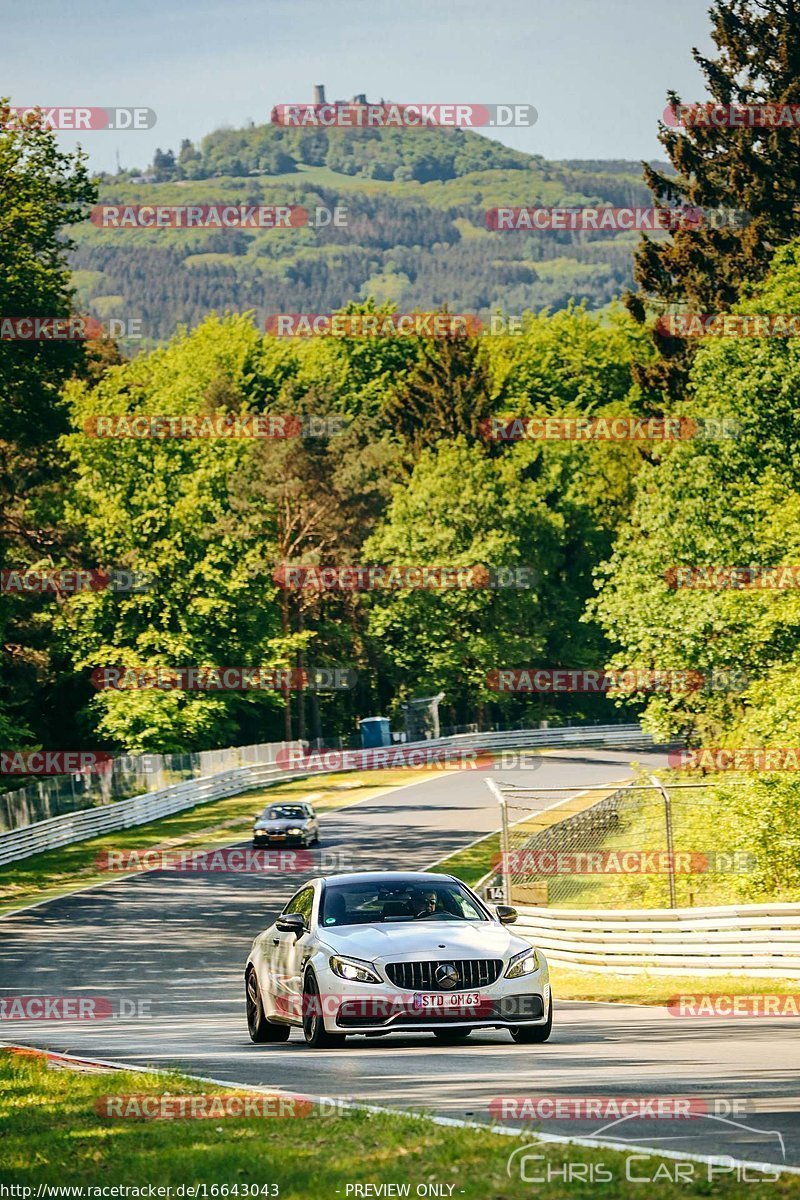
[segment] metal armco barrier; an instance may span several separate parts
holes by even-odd
[[[262,743],[197,752],[113,756],[109,769],[34,778],[23,786],[0,794],[0,832],[20,829],[40,821],[128,799],[177,784],[232,770],[243,766],[277,762],[277,754],[287,746],[300,746],[300,742]]]
[[[104,834],[139,825],[214,800],[313,774],[324,774],[329,772],[287,771],[268,763],[253,764],[186,782],[117,802],[55,817],[0,834],[0,865]],[[516,730],[457,735],[418,743],[406,743],[403,747],[500,750],[530,747],[607,746],[618,748],[644,748],[652,746],[654,740],[637,725],[565,727],[558,729]]]
[[[578,910],[517,906],[519,918],[513,930],[542,950],[550,961],[583,970],[608,970],[620,975],[644,971],[654,974],[750,975],[777,978],[800,978],[800,903],[674,909]]]

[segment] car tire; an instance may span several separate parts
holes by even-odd
[[[246,976],[246,1004],[248,1031],[251,1039],[254,1043],[276,1042],[285,1042],[289,1037],[290,1029],[288,1025],[272,1022],[268,1020],[264,1012],[263,1003],[255,971],[251,966]]]
[[[319,988],[315,976],[310,972],[306,977],[304,986],[302,1006],[302,1023],[304,1039],[308,1046],[316,1049],[341,1047],[345,1043],[346,1035],[342,1034],[331,1034],[325,1028],[321,1008]]]
[[[551,998],[548,1019],[544,1025],[528,1026],[519,1026],[511,1028],[512,1039],[517,1043],[522,1044],[543,1043],[547,1041],[551,1035],[553,1023],[553,1003]]]
[[[470,1035],[472,1031],[470,1028],[455,1028],[451,1029],[434,1030],[433,1034],[436,1039],[446,1044],[458,1044],[465,1041]]]

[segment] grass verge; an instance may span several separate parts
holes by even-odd
[[[36,1188],[39,1184],[98,1186],[127,1185],[146,1189],[148,1185],[173,1188],[206,1185],[195,1196],[277,1195],[282,1200],[334,1200],[356,1195],[352,1185],[382,1184],[408,1185],[412,1197],[420,1184],[445,1186],[428,1194],[478,1200],[516,1200],[522,1194],[547,1196],[549,1200],[573,1200],[594,1191],[592,1184],[564,1180],[564,1163],[585,1164],[586,1172],[602,1163],[613,1178],[601,1186],[607,1200],[641,1195],[641,1187],[625,1181],[625,1154],[608,1150],[539,1143],[531,1150],[542,1158],[534,1164],[538,1174],[559,1171],[551,1183],[533,1188],[505,1169],[510,1153],[532,1139],[442,1126],[402,1115],[341,1112],[323,1118],[314,1108],[306,1118],[122,1119],[97,1115],[96,1105],[104,1096],[201,1093],[225,1096],[230,1090],[173,1075],[125,1072],[89,1073],[49,1069],[45,1058],[0,1050],[0,1184]],[[691,1183],[672,1182],[676,1164],[655,1157],[636,1160],[637,1175],[657,1178],[646,1191],[662,1200],[712,1195],[720,1200],[732,1200],[743,1193],[734,1173],[709,1183],[707,1166],[695,1163],[696,1179]],[[786,1175],[769,1184],[774,1200],[800,1197],[800,1177]]]
[[[431,868],[434,872],[454,875],[469,886],[474,886],[481,878],[487,874],[500,854],[500,832],[489,835],[473,845],[454,853]]]
[[[783,980],[741,975],[721,976],[699,975],[693,976],[657,976],[642,971],[629,976],[601,972],[572,970],[557,963],[549,963],[554,996],[562,999],[616,1002],[660,1006],[665,1006],[673,998],[682,995],[800,995],[800,980]]]

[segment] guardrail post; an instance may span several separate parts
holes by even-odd
[[[673,827],[671,801],[668,791],[656,775],[651,775],[652,782],[659,789],[664,801],[666,837],[668,857],[669,889],[669,908],[677,908],[676,897]]]
[[[510,906],[512,897],[512,884],[508,811],[505,797],[501,797],[501,818],[502,822],[501,843],[502,862],[501,866],[502,872],[502,882],[504,902]]]

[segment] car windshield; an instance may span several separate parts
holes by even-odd
[[[307,814],[301,805],[271,805],[261,816],[271,820],[293,819],[301,820],[306,818]]]
[[[328,883],[325,887],[321,918],[324,927],[364,924],[393,923],[431,920],[484,922],[489,919],[460,884],[448,880],[432,883],[417,879],[395,881],[354,881],[350,883]]]

